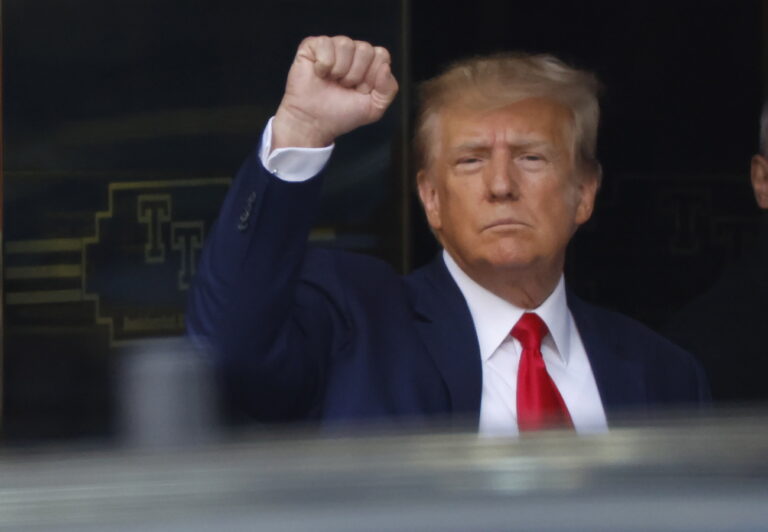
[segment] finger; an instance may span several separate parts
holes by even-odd
[[[360,84],[365,78],[372,63],[375,54],[373,46],[366,42],[360,41],[355,41],[354,57],[346,75],[339,80],[340,84],[346,87],[354,87]]]
[[[329,78],[337,80],[343,78],[348,72],[352,63],[355,52],[355,43],[351,38],[344,36],[336,36],[331,38],[335,55],[335,59]]]
[[[335,62],[335,53],[332,41],[328,36],[318,36],[316,37],[308,37],[302,41],[297,52],[297,58],[304,58],[312,63],[315,74],[321,78],[326,78],[330,72]]]
[[[374,57],[363,81],[358,85],[357,89],[359,92],[368,93],[376,86],[377,77],[383,64],[390,64],[391,60],[389,52],[385,48],[377,46],[378,47],[374,47]]]
[[[396,95],[399,87],[388,63],[383,63],[380,67],[376,75],[374,83],[371,92],[371,96],[377,107],[382,108],[386,108],[392,102]]]

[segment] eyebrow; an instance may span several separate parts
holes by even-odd
[[[483,140],[473,140],[459,144],[450,149],[453,151],[468,151],[482,149],[488,149],[491,147],[491,143]],[[551,143],[541,140],[530,140],[510,145],[517,149],[523,149],[521,150],[547,148],[551,147]]]

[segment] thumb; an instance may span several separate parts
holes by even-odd
[[[392,102],[396,95],[398,90],[398,84],[391,72],[390,64],[384,62],[379,68],[376,74],[374,84],[372,88],[371,97],[377,107],[384,109]]]

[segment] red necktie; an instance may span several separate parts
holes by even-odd
[[[519,430],[523,431],[565,426],[572,427],[572,423],[565,403],[548,373],[540,351],[542,338],[547,334],[547,326],[537,314],[525,313],[511,331],[513,337],[520,341],[523,347],[518,369],[517,392],[517,413]]]

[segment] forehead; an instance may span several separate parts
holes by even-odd
[[[573,125],[572,113],[567,107],[553,100],[541,98],[529,98],[505,105],[488,109],[470,105],[464,102],[444,108],[440,113],[437,127],[438,138],[436,143],[444,149],[469,144],[488,145],[497,143],[516,144],[544,143],[554,148],[570,151]]]

